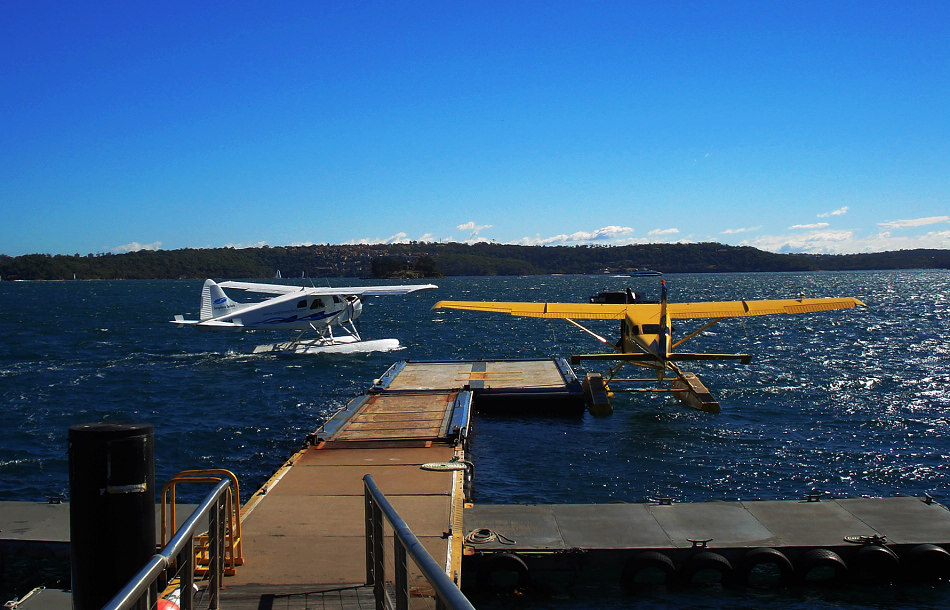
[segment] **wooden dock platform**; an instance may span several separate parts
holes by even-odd
[[[291,458],[244,507],[242,518],[245,564],[226,580],[221,600],[230,607],[255,607],[276,595],[289,596],[358,586],[366,581],[365,530],[362,477],[369,473],[432,556],[458,584],[460,580],[462,555],[462,511],[465,498],[466,471],[431,469],[447,462],[465,460],[465,446],[474,396],[479,395],[480,404],[504,402],[517,395],[542,401],[551,408],[561,409],[573,401],[575,409],[583,409],[583,397],[573,373],[562,360],[523,360],[519,361],[399,362],[372,384],[369,393],[355,399],[309,438],[307,446]],[[412,582],[418,596],[426,596],[425,585],[417,575]]]
[[[566,360],[562,358],[548,359],[453,361],[405,361],[394,364],[380,379],[375,381],[370,392],[406,392],[440,390],[469,392],[477,399],[479,412],[532,412],[543,414],[583,413],[586,405],[582,384]]]

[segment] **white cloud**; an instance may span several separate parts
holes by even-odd
[[[762,228],[762,224],[758,226],[748,227],[743,228],[729,229],[722,231],[722,234],[735,234],[747,232],[752,232],[760,230]]]
[[[950,230],[945,231],[933,231],[920,235],[893,235],[889,232],[882,232],[856,242],[861,248],[850,251],[859,252],[878,252],[924,248],[929,249],[950,249]]]
[[[818,222],[820,223],[804,224],[799,224],[793,225],[789,227],[790,230],[801,229],[819,229],[828,227],[830,223],[824,222]]]
[[[408,243],[409,241],[407,233],[403,232],[399,232],[386,239],[384,243],[388,244],[403,243]]]
[[[622,235],[627,235],[634,232],[634,228],[615,225],[611,225],[595,230],[590,236],[590,240],[600,240],[616,238]],[[580,235],[584,233],[576,233],[573,235]]]
[[[590,232],[580,231],[570,234],[561,234],[543,238],[538,235],[534,237],[524,237],[512,243],[520,245],[566,245],[595,244],[614,245],[615,240],[622,236],[632,233],[634,228],[612,225]]]
[[[262,240],[257,242],[245,244],[237,243],[229,243],[222,247],[226,248],[238,249],[255,248],[259,248],[267,246],[267,242]],[[305,242],[303,243],[294,243],[289,245],[298,246],[309,246],[314,244],[311,242]],[[205,246],[208,248],[212,248],[215,246]]]
[[[459,230],[470,231],[470,238],[475,239],[481,231],[485,229],[492,228],[492,225],[489,224],[485,225],[477,225],[474,221],[469,221],[469,222],[458,225],[455,227]]]
[[[648,232],[648,235],[653,236],[667,235],[674,234],[678,234],[680,229],[674,228],[669,228],[667,229],[655,229]]]
[[[536,245],[556,245],[565,243],[568,238],[567,234],[562,234],[552,237],[542,238],[539,233],[532,237],[522,237],[522,238],[511,243],[517,245],[525,245],[529,246]]]
[[[406,232],[398,232],[386,238],[374,237],[376,238],[365,237],[345,242],[342,245],[363,245],[386,244],[398,244],[409,243],[411,240]],[[416,241],[435,241],[430,233],[426,233],[423,238]]]
[[[907,219],[883,222],[878,223],[878,225],[885,228],[898,229],[903,228],[924,226],[941,223],[950,222],[950,216],[935,216],[931,217],[925,217],[914,219]]]
[[[822,218],[833,216],[840,216],[848,213],[849,209],[849,206],[844,206],[838,209],[828,212],[817,214],[817,217]]]
[[[839,231],[813,231],[803,234],[799,233],[791,235],[768,235],[760,236],[750,240],[744,240],[738,245],[747,246],[752,246],[759,249],[773,252],[786,253],[792,252],[821,254],[838,253],[844,251],[841,245],[854,240],[853,232],[849,230],[841,230]]]
[[[162,242],[157,241],[150,244],[141,244],[138,242],[133,242],[115,247],[111,249],[111,252],[116,253],[123,253],[144,250],[156,251],[161,249]]]
[[[841,254],[880,252],[922,248],[943,249],[950,249],[950,231],[930,232],[923,235],[905,236],[895,236],[888,232],[883,232],[867,237],[858,236],[851,230],[839,231],[815,231],[785,235],[768,235],[746,240],[737,245],[746,245],[773,252],[788,253]]]

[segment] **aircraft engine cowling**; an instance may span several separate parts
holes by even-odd
[[[338,315],[337,321],[341,323],[346,322],[351,322],[357,319],[362,314],[362,302],[359,297],[353,295],[344,297],[346,301],[346,305],[343,311]]]

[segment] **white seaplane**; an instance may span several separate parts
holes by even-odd
[[[506,313],[516,316],[564,319],[614,350],[608,353],[572,355],[572,362],[576,364],[583,360],[618,361],[604,376],[589,374],[584,386],[595,395],[590,401],[604,412],[609,412],[608,392],[630,391],[671,392],[681,401],[702,411],[719,412],[719,404],[695,374],[681,370],[675,361],[736,360],[746,364],[752,357],[747,354],[726,354],[675,352],[674,348],[695,337],[725,318],[777,314],[795,314],[842,309],[867,305],[855,298],[807,298],[684,303],[668,303],[666,284],[661,281],[661,299],[659,303],[642,301],[633,293],[603,293],[591,298],[591,303],[549,303],[450,301],[440,301],[433,307]],[[577,319],[620,320],[620,338],[615,344],[578,323]],[[675,342],[671,319],[713,319]],[[627,364],[647,369],[652,375],[642,378],[620,378],[617,373]],[[670,387],[656,387],[644,389],[627,389],[619,386],[624,382],[661,384],[665,381],[670,382]]]
[[[438,288],[431,284],[333,287],[310,287],[279,284],[227,281],[219,283],[207,278],[203,286],[198,320],[187,320],[181,315],[175,315],[172,323],[182,326],[191,326],[203,330],[219,331],[268,330],[284,329],[299,332],[296,336],[283,343],[256,346],[254,353],[274,352],[311,353],[371,351],[388,351],[399,347],[398,339],[383,339],[363,341],[353,322],[362,314],[362,297],[400,295],[417,291]],[[224,292],[223,288],[276,295],[263,301],[250,303],[235,302]],[[309,331],[316,332],[316,337],[302,338]],[[334,334],[333,327],[340,329],[342,333]]]

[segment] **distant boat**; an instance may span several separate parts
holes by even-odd
[[[275,276],[275,279],[280,279],[282,278],[280,270],[278,269]]]
[[[642,268],[640,269],[635,269],[630,271],[629,274],[630,277],[639,277],[662,276],[662,272],[655,270]]]

